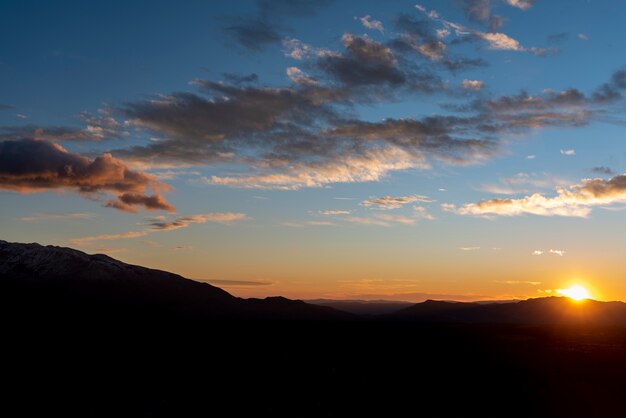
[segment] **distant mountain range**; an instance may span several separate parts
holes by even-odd
[[[12,313],[19,312],[24,317],[70,320],[85,318],[92,320],[172,320],[181,319],[196,320],[237,319],[255,320],[264,319],[297,320],[340,320],[377,319],[383,321],[411,321],[439,323],[581,324],[626,325],[626,304],[619,302],[600,302],[591,300],[576,302],[560,297],[539,298],[522,301],[487,303],[483,302],[467,303],[429,300],[421,303],[349,300],[343,301],[319,299],[306,302],[278,297],[270,297],[263,299],[244,299],[235,297],[218,287],[184,278],[173,273],[127,264],[102,254],[91,255],[69,248],[31,244],[11,243],[0,240],[0,283],[2,307]]]
[[[304,300],[308,303],[317,305],[330,307],[339,310],[359,315],[382,315],[392,313],[414,305],[412,302],[400,301],[378,300],[344,300],[322,299],[315,299],[313,300]]]

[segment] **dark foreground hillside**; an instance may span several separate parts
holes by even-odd
[[[2,345],[0,412],[3,416],[158,417],[254,417],[451,416],[624,416],[623,390],[626,379],[626,329],[621,325],[622,304],[590,304],[593,315],[582,315],[558,298],[494,307],[432,302],[416,305],[396,314],[366,318],[282,298],[245,301],[214,287],[188,280],[174,274],[128,265],[105,256],[92,256],[70,249],[0,242],[0,294]]]
[[[552,329],[548,327],[460,326],[372,322],[307,322],[258,322],[170,324],[111,324],[107,326],[48,324],[43,327],[17,323],[25,328],[4,332],[2,408],[12,416],[186,416],[342,417],[351,416],[433,416],[426,411],[438,410],[437,416],[481,415],[488,416],[621,416],[624,410],[623,389],[626,376],[626,333],[616,329]]]

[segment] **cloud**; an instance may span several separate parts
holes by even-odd
[[[132,239],[136,238],[143,237],[149,234],[149,231],[129,231],[125,232],[116,234],[108,234],[100,235],[71,239],[70,242],[72,245],[79,246],[93,242],[107,240]]]
[[[436,21],[442,24],[447,33],[455,33],[458,38],[462,40],[469,40],[476,39],[485,41],[489,49],[496,50],[505,50],[523,52],[528,52],[537,56],[545,56],[557,51],[552,48],[524,47],[519,41],[503,33],[494,31],[502,26],[503,21],[499,15],[490,20],[490,4],[489,0],[462,0],[461,4],[464,9],[469,20],[477,22],[487,23],[490,28],[491,32],[484,32],[470,28],[466,26],[440,18],[439,13],[428,12],[425,8],[416,6],[418,10],[422,12],[432,20]]]
[[[15,106],[7,104],[4,104],[0,103],[0,110],[7,110],[14,109],[15,107]]]
[[[234,20],[231,25],[225,28],[226,32],[231,35],[237,43],[250,51],[257,52],[270,44],[279,43],[283,37],[281,28],[270,22],[255,17],[253,18],[239,18]]]
[[[433,202],[427,196],[417,195],[411,195],[409,196],[398,197],[386,196],[382,197],[369,199],[362,202],[361,205],[367,207],[372,207],[376,209],[388,210],[392,209],[396,209],[401,207],[409,203],[416,202]]]
[[[387,227],[391,225],[386,221],[373,218],[361,217],[348,217],[350,218],[346,218],[346,221],[359,224],[366,225],[373,225]]]
[[[482,215],[515,216],[525,214],[530,214],[542,216],[588,217],[594,206],[600,206],[626,202],[626,175],[619,175],[607,180],[599,178],[593,179],[585,179],[581,183],[570,186],[568,188],[556,187],[557,194],[553,197],[546,197],[538,193],[518,199],[494,199],[486,200],[476,203],[468,203],[459,208],[453,205],[447,204],[441,205],[444,210],[451,211],[461,215]]]
[[[209,279],[207,280],[198,280],[200,281],[204,281],[217,286],[224,287],[247,287],[266,286],[270,286],[274,284],[273,282],[265,281],[238,280]]]
[[[327,216],[333,216],[348,215],[352,212],[351,211],[343,210],[325,210],[323,211],[318,211],[319,214]]]
[[[461,5],[468,19],[475,22],[484,22],[488,20],[490,16],[490,0],[461,0]]]
[[[395,215],[383,213],[374,215],[376,218],[386,222],[398,223],[402,224],[409,225],[415,224],[416,220],[415,219],[400,215]]]
[[[565,150],[561,149],[560,152],[560,154],[568,156],[572,156],[576,155],[576,151],[573,149],[567,149]]]
[[[506,0],[506,3],[512,6],[522,10],[527,10],[531,8],[535,4],[536,0]]]
[[[591,169],[592,172],[597,174],[601,174],[610,176],[614,176],[616,173],[614,170],[609,167],[603,166],[596,166]]]
[[[164,231],[185,228],[192,224],[203,224],[207,222],[212,222],[225,224],[229,224],[233,222],[247,219],[246,215],[242,213],[234,213],[212,212],[213,213],[202,214],[176,218],[175,220],[169,221],[164,221],[156,220],[149,223],[151,231]]]
[[[540,256],[547,253],[557,255],[562,257],[566,252],[565,250],[559,250],[551,249],[547,251],[541,250],[534,250],[531,255]]]
[[[92,159],[68,151],[56,144],[44,140],[24,139],[0,142],[0,189],[23,193],[29,193],[53,190],[67,190],[76,192],[85,197],[97,198],[99,194],[114,194],[118,200],[108,201],[106,206],[127,210],[140,206],[148,210],[175,210],[159,193],[170,188],[150,174],[131,170],[120,160],[107,153]],[[155,193],[151,196],[145,195],[149,187]]]
[[[341,39],[345,49],[345,53],[338,55],[327,55],[319,58],[316,65],[329,76],[348,86],[387,85],[403,85],[407,80],[407,75],[400,68],[396,57],[391,48],[370,38],[349,33],[344,33]]]
[[[584,33],[578,33],[577,36],[577,38],[584,41],[588,41],[590,40],[589,36]]]
[[[378,20],[372,19],[370,15],[368,15],[358,18],[358,19],[364,27],[370,29],[379,31],[380,33],[384,33],[384,30],[382,22]]]
[[[561,186],[566,185],[566,181],[560,178],[554,176],[548,173],[543,173],[539,174],[535,173],[527,173],[521,172],[509,177],[504,177],[499,179],[499,184],[482,184],[479,190],[491,193],[513,195],[523,193],[527,193],[531,187],[533,189],[542,188],[552,188],[555,186]]]
[[[32,215],[18,218],[20,221],[27,222],[34,222],[52,220],[72,219],[79,220],[84,220],[96,218],[96,214],[92,212],[76,212],[70,211],[68,212],[44,212],[36,213]]]
[[[403,170],[411,168],[422,168],[427,166],[423,159],[407,152],[397,147],[388,147],[380,149],[363,150],[360,155],[333,156],[325,162],[317,163],[308,163],[304,162],[290,164],[286,167],[280,165],[276,167],[279,171],[272,173],[246,174],[235,176],[214,176],[204,179],[206,183],[234,187],[253,189],[264,189],[297,190],[304,187],[321,187],[327,184],[378,181],[392,171]]]
[[[415,218],[430,220],[434,220],[435,218],[429,213],[425,207],[415,206],[413,206],[413,212],[412,216]]]
[[[569,38],[569,34],[565,32],[560,32],[562,33],[557,33],[549,35],[547,39],[548,42],[553,44],[557,44],[562,42],[568,39]]]
[[[536,155],[527,155],[526,158],[528,160],[532,160],[536,159]]]
[[[220,18],[230,23],[224,29],[227,34],[242,47],[251,52],[258,52],[268,45],[277,44],[285,37],[285,33],[289,31],[289,27],[284,24],[285,18],[306,17],[315,14],[319,8],[326,6],[331,1],[295,0],[259,0],[257,4],[256,13],[246,16],[240,16],[228,18]]]
[[[541,284],[543,282],[535,281],[528,281],[508,280],[503,280],[505,281],[498,280],[494,280],[493,283],[512,285],[529,285],[536,286]]]
[[[484,86],[484,82],[481,80],[474,80],[465,79],[462,83],[462,87],[467,90],[472,90],[476,91],[481,90]]]
[[[490,17],[488,25],[488,28],[490,32],[496,32],[496,31],[504,26],[504,18],[498,15],[494,15]]]
[[[175,208],[166,201],[162,196],[158,195],[148,196],[137,193],[126,193],[119,195],[117,200],[111,200],[106,202],[105,206],[115,208],[124,211],[134,213],[138,212],[135,206],[142,206],[148,210],[163,210],[171,212],[175,212]]]
[[[156,158],[161,163],[182,164],[195,164],[233,160],[234,152],[266,143],[268,147],[285,145],[288,139],[312,141],[312,128],[318,128],[331,118],[336,118],[335,112],[328,104],[342,99],[341,93],[330,89],[306,85],[298,85],[293,88],[268,88],[248,86],[243,87],[195,79],[194,84],[205,94],[177,93],[128,104],[119,110],[133,127],[165,135],[165,140],[145,145],[116,150],[116,154],[132,160],[152,164]]]
[[[471,246],[467,247],[459,247],[459,250],[464,251],[476,251],[481,249],[481,247],[477,246]]]
[[[247,219],[247,215],[240,213],[233,213],[214,212],[210,213],[179,217],[171,221],[165,220],[165,217],[159,217],[149,220],[147,229],[136,231],[131,231],[115,234],[108,234],[76,238],[69,241],[73,245],[80,246],[94,242],[105,240],[131,239],[143,237],[156,232],[167,231],[186,228],[193,224],[203,224],[207,222],[212,222],[224,224],[229,224],[233,222]],[[152,245],[152,241],[144,241]]]
[[[290,80],[297,84],[314,85],[318,83],[315,79],[309,76],[297,67],[288,67],[286,72]]]

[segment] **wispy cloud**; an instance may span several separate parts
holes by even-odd
[[[525,47],[517,40],[504,33],[494,31],[486,32],[480,31],[458,23],[446,20],[440,17],[439,13],[433,11],[429,11],[421,5],[416,5],[416,8],[431,19],[442,24],[449,33],[455,33],[458,37],[471,39],[472,38],[484,41],[489,49],[496,50],[504,50],[522,52],[528,52],[538,56],[544,56],[556,51],[551,48]],[[496,17],[494,21],[490,22],[490,5],[489,0],[462,0],[461,4],[463,5],[467,16],[471,21],[488,23],[491,30],[494,30],[502,26],[502,21],[500,16]],[[532,5],[530,1],[514,0],[514,4],[510,2],[509,4],[522,9],[528,8]]]
[[[357,18],[365,28],[366,28],[379,31],[381,34],[384,33],[384,28],[382,22],[379,20],[372,19],[370,15],[365,15],[365,16]]]
[[[44,212],[36,213],[32,215],[18,218],[20,221],[27,222],[32,222],[52,220],[61,220],[65,219],[78,220],[84,220],[96,218],[96,214],[92,212],[74,212],[70,211],[68,212]]]
[[[548,251],[542,250],[533,250],[532,255],[536,256],[540,256],[546,254],[552,254],[560,256],[564,256],[566,252],[565,250],[553,249],[549,249]]]
[[[475,80],[465,79],[461,84],[464,89],[477,91],[483,89],[485,83],[481,80]]]
[[[247,215],[240,213],[234,213],[212,212],[214,213],[200,214],[177,218],[169,222],[163,217],[154,218],[149,220],[147,228],[137,231],[130,231],[121,233],[90,236],[72,239],[69,241],[72,245],[81,246],[92,242],[112,240],[141,238],[156,232],[186,228],[193,224],[202,224],[208,222],[222,223],[227,225],[233,222],[247,219]]]
[[[464,251],[477,251],[481,249],[481,247],[477,246],[469,246],[465,247],[459,247],[459,250]]]
[[[323,211],[319,211],[317,212],[321,215],[329,216],[333,216],[348,215],[352,212],[348,210],[321,210]]]
[[[286,71],[287,75],[291,81],[297,84],[306,85],[313,85],[318,84],[318,81],[308,75],[299,68],[297,67],[288,67]]]
[[[435,220],[434,216],[430,214],[426,208],[421,206],[413,206],[413,211],[412,215],[414,218],[430,220]]]
[[[509,280],[494,280],[493,283],[512,285],[527,285],[536,286],[541,284],[543,282],[537,281],[529,281]]]
[[[556,177],[549,173],[527,173],[521,172],[509,177],[503,177],[499,179],[499,184],[484,184],[479,187],[479,190],[495,194],[515,195],[514,194],[526,193],[531,190],[550,188],[557,186],[564,186],[567,184],[566,180]]]
[[[235,280],[213,279],[208,279],[206,280],[198,279],[199,281],[203,281],[214,285],[227,288],[232,287],[248,287],[267,286],[271,286],[275,283],[270,281],[266,281],[258,280],[260,281],[252,280]]]
[[[400,215],[385,214],[381,213],[382,214],[376,214],[375,217],[386,222],[397,223],[408,225],[412,225],[416,223],[415,219]]]
[[[506,1],[509,5],[517,8],[523,10],[527,10],[529,9],[535,4],[536,0],[506,0]]]
[[[155,231],[172,230],[186,228],[192,224],[203,224],[207,222],[211,222],[225,224],[229,224],[235,221],[239,221],[247,219],[246,215],[242,213],[212,212],[213,213],[202,214],[176,218],[171,221],[166,221],[156,220],[149,223],[150,229]]]
[[[361,203],[362,206],[375,208],[376,209],[387,210],[396,209],[401,207],[409,203],[416,202],[432,202],[432,200],[426,196],[420,195],[411,195],[407,196],[395,197],[390,196],[386,196],[378,198],[373,198],[365,200]]]
[[[561,149],[560,152],[560,154],[567,156],[572,156],[576,155],[576,151],[573,149],[564,149],[566,150]]]
[[[346,218],[346,221],[359,224],[366,225],[372,225],[379,226],[388,227],[390,226],[389,222],[382,220],[374,218],[364,217],[348,217],[350,218]]]

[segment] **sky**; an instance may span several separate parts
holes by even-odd
[[[8,1],[0,3],[0,8],[0,132],[0,239],[67,246],[209,282],[243,298],[279,295],[294,298],[388,299],[419,302],[428,299],[481,300],[551,296],[576,283],[584,286],[599,300],[626,300],[626,204],[626,44],[626,2],[622,0],[535,0],[309,1],[305,0],[207,1]]]

